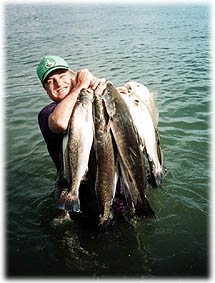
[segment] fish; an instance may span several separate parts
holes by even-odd
[[[134,205],[136,215],[140,217],[140,218],[151,217],[155,218],[155,214],[148,201],[144,192],[147,184],[145,169],[145,164],[144,157],[139,144],[140,140],[128,107],[118,90],[117,90],[110,81],[107,84],[106,90],[103,97],[108,114],[110,118],[110,126],[117,148],[125,169],[126,180],[128,178],[133,185],[127,189],[131,190],[130,191]]]
[[[129,81],[131,82],[128,82],[123,86],[127,89],[129,98],[130,97],[133,97],[134,99],[139,100],[145,104],[151,115],[154,127],[157,128],[159,116],[159,113],[155,106],[155,103],[156,97],[155,93],[150,92],[148,88],[144,85],[140,83],[133,81]]]
[[[161,183],[167,171],[167,170],[163,165],[163,155],[160,144],[160,138],[157,125],[158,125],[158,118],[159,114],[156,108],[155,108],[152,96],[148,89],[144,85],[134,82],[130,82],[125,84],[125,90],[122,89],[121,93],[124,100],[128,106],[131,115],[141,140],[142,149],[146,156],[149,164],[150,170],[150,181],[153,186],[156,187]]]
[[[63,157],[64,171],[63,169],[64,178],[68,184],[65,188],[61,188],[61,192],[60,197],[56,200],[56,204],[57,208],[62,209],[73,212],[81,212],[80,208],[79,189],[82,179],[83,181],[88,170],[88,164],[91,148],[92,148],[94,131],[93,119],[92,110],[93,92],[87,89],[83,89],[74,107],[69,124],[67,132],[63,140]]]
[[[147,107],[151,115],[156,134],[156,138],[158,147],[158,157],[161,165],[163,165],[163,153],[160,144],[160,137],[158,129],[158,125],[159,113],[155,106],[155,103],[156,97],[155,93],[149,91],[149,89],[144,85],[140,83],[134,82],[129,82],[125,84],[125,88],[129,89],[129,96],[131,96],[134,94],[137,99],[140,99],[141,103],[144,103]],[[166,173],[168,169],[165,166],[164,170]]]
[[[94,146],[96,154],[96,161],[97,165],[96,178],[95,189],[97,196],[101,213],[99,219],[99,226],[103,226],[107,224],[111,218],[111,210],[110,212],[112,202],[115,195],[117,181],[118,179],[118,174],[116,165],[115,156],[110,128],[108,124],[109,117],[106,110],[102,96],[95,92],[94,96],[93,109],[94,127],[95,131],[94,136]]]

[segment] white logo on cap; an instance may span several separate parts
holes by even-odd
[[[49,60],[51,59],[48,59],[45,65],[48,69],[49,68],[55,65],[55,61],[53,59]]]

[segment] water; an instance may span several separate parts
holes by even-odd
[[[5,113],[6,154],[5,161],[6,189],[6,277],[33,277],[37,278],[62,276],[75,277],[95,277],[176,278],[193,277],[204,278],[209,275],[209,237],[210,139],[210,11],[208,6],[190,5],[137,6],[133,5],[42,5],[6,4],[4,13],[5,20],[5,91],[4,95]],[[159,127],[162,148],[164,153],[165,164],[170,170],[161,187],[157,189],[148,188],[147,193],[149,200],[157,215],[157,220],[138,221],[135,228],[121,219],[116,219],[115,225],[103,235],[97,234],[92,227],[73,224],[57,225],[52,223],[57,211],[54,205],[54,191],[55,169],[49,156],[37,123],[37,115],[41,108],[50,102],[36,76],[36,67],[43,56],[49,54],[59,55],[66,59],[73,70],[88,68],[95,76],[107,78],[119,86],[130,80],[142,82],[152,91],[158,94],[156,104],[160,112]]]

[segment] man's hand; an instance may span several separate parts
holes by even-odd
[[[106,79],[104,78],[100,78],[102,79],[93,76],[91,72],[90,73],[88,69],[84,69],[77,72],[76,81],[76,86],[77,86],[81,89],[86,88],[86,89],[88,88],[98,92],[99,93],[103,92],[106,86]]]
[[[76,81],[76,85],[82,89],[83,88],[87,88],[85,89],[89,88],[91,81],[94,77],[93,76],[88,70],[89,69],[83,69],[85,70],[81,70],[77,72]]]
[[[100,79],[100,80],[95,90],[95,94],[98,95],[102,96],[105,89],[106,89],[107,81],[104,79]]]
[[[92,90],[96,90],[97,87],[102,84],[106,82],[106,79],[104,78],[99,79],[101,78],[99,78],[93,77],[90,83],[90,87]]]

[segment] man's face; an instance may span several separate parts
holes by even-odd
[[[50,73],[44,83],[45,88],[49,96],[53,101],[58,102],[65,98],[71,91],[74,86],[74,78],[71,71],[67,70],[59,69]]]

